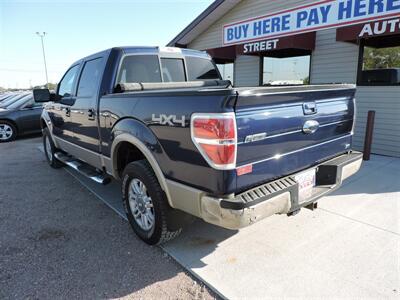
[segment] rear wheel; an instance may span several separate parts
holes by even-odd
[[[122,189],[124,206],[126,211],[127,217],[133,230],[142,240],[151,245],[163,243],[177,236],[181,232],[181,228],[175,228],[171,230],[168,223],[168,215],[173,210],[168,204],[164,193],[153,171],[148,162],[144,160],[140,160],[128,164],[123,173]]]
[[[54,155],[57,150],[53,142],[48,128],[43,129],[43,145],[45,154],[47,161],[51,167],[55,168],[59,168],[63,166],[63,165]]]
[[[0,120],[0,142],[7,142],[11,141],[15,139],[17,135],[17,131],[16,128],[11,122]]]

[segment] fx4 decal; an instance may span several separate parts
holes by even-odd
[[[175,124],[178,124],[182,126],[183,127],[185,127],[185,123],[186,119],[184,115],[179,118],[175,115],[170,115],[160,114],[158,117],[154,114],[152,114],[152,121],[154,122],[162,125],[175,126]]]

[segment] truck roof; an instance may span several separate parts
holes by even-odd
[[[211,59],[207,52],[203,51],[194,50],[175,47],[170,47],[148,46],[122,46],[118,47],[114,47],[98,52],[92,54],[82,58],[76,61],[71,65],[79,64],[82,60],[86,60],[101,54],[107,54],[113,50],[121,51],[125,54],[133,54],[137,53],[150,54],[164,54],[170,56],[174,54],[188,56],[202,57],[203,58]]]

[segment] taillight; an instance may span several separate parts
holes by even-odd
[[[237,143],[237,135],[235,114],[233,113],[222,113],[218,114],[212,113],[208,114],[200,113],[193,113],[191,120],[191,133],[192,139],[195,145],[211,167],[224,170],[230,169],[234,169],[236,165]]]

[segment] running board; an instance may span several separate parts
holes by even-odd
[[[54,153],[55,158],[78,172],[84,176],[96,182],[97,183],[105,185],[111,182],[111,178],[108,176],[103,174],[98,171],[93,167],[70,156],[60,152],[55,152],[57,153]]]

